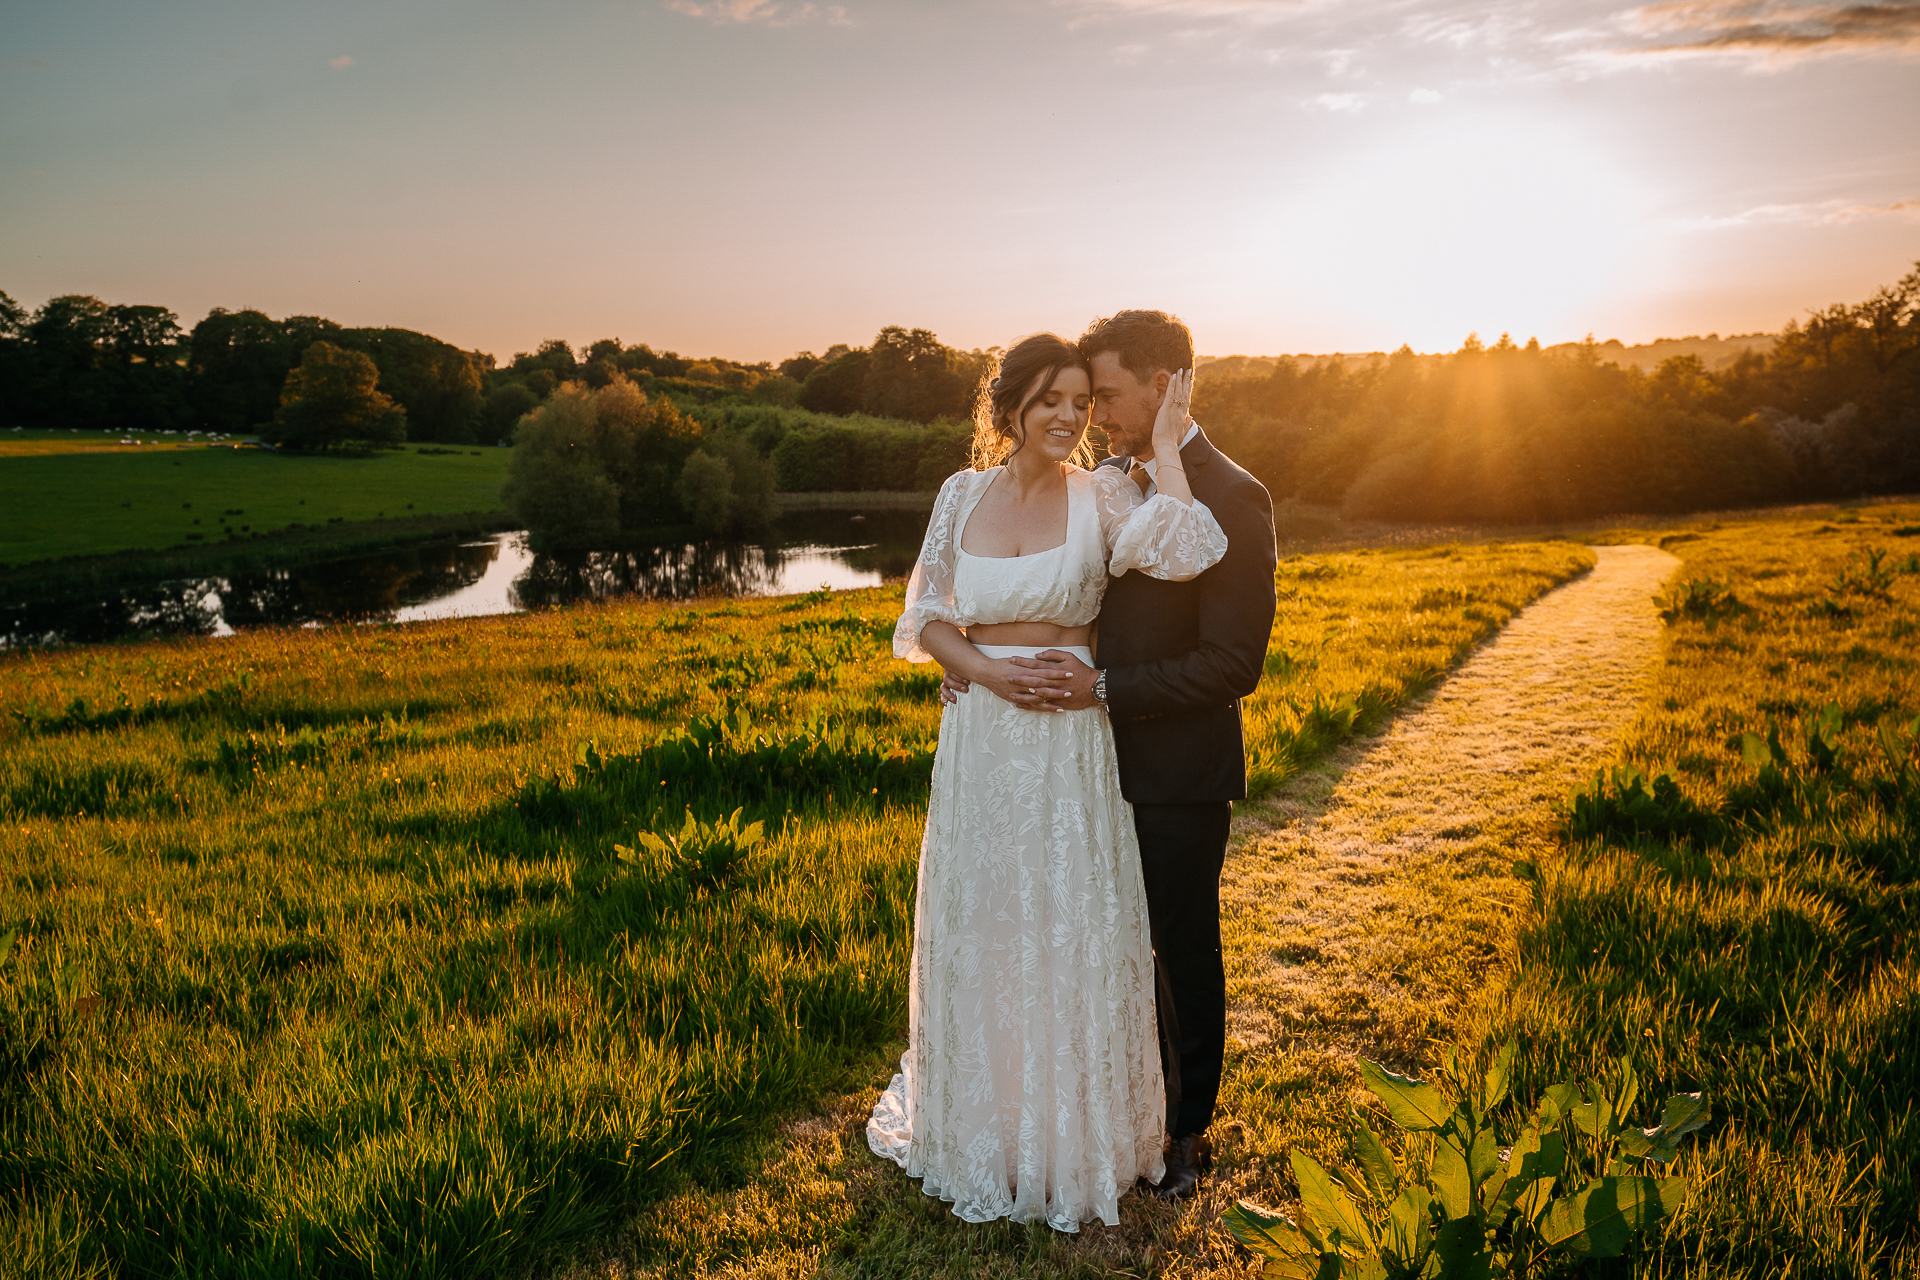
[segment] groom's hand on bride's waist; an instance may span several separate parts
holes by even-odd
[[[959,696],[967,693],[971,687],[971,682],[964,677],[947,670],[943,675],[943,679],[939,688],[939,699],[943,705],[951,705],[957,702]]]
[[[1041,651],[1035,658],[1012,658],[1013,663],[1034,670],[1034,683],[1037,693],[1055,709],[1065,711],[1088,709],[1100,705],[1094,694],[1094,685],[1098,672],[1074,654],[1057,648]]]

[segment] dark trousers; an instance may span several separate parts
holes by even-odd
[[[1225,1035],[1225,997],[1219,914],[1219,885],[1231,819],[1231,802],[1133,806],[1158,971],[1158,998],[1164,1065],[1168,1086],[1167,1130],[1173,1139],[1204,1132],[1213,1117],[1222,1070]]]

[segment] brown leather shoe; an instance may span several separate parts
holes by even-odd
[[[1204,1134],[1195,1134],[1172,1140],[1165,1154],[1166,1173],[1161,1182],[1152,1188],[1154,1194],[1164,1200],[1174,1201],[1191,1194],[1197,1187],[1201,1176],[1211,1168],[1211,1145]]]

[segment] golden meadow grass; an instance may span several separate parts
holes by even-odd
[[[1663,1235],[1625,1269],[1655,1276],[1914,1275],[1913,1140],[1912,816],[1896,828],[1887,809],[1858,804],[1843,820],[1851,851],[1833,845],[1836,830],[1776,812],[1781,825],[1727,857],[1698,860],[1641,833],[1636,853],[1564,836],[1572,795],[1593,785],[1561,768],[1552,798],[1538,778],[1490,776],[1462,857],[1401,859],[1365,884],[1341,884],[1340,866],[1305,876],[1295,888],[1322,896],[1323,931],[1340,940],[1359,911],[1375,936],[1343,970],[1337,945],[1275,1044],[1242,1042],[1231,1055],[1217,1131],[1221,1161],[1198,1199],[1178,1208],[1128,1196],[1120,1229],[1069,1236],[1006,1224],[962,1225],[866,1149],[861,1130],[871,1089],[848,1092],[788,1126],[744,1188],[693,1188],[650,1209],[574,1264],[569,1276],[1244,1276],[1258,1271],[1217,1221],[1239,1194],[1286,1207],[1295,1193],[1285,1156],[1296,1145],[1332,1164],[1348,1163],[1347,1106],[1367,1103],[1354,1088],[1356,1051],[1423,1068],[1449,1038],[1476,1052],[1517,1034],[1524,1051],[1524,1102],[1546,1081],[1600,1069],[1607,1055],[1631,1053],[1647,1089],[1703,1089],[1719,1117],[1679,1165],[1697,1192]],[[1880,723],[1898,731],[1917,711],[1912,669],[1916,576],[1898,575],[1883,597],[1832,588],[1859,579],[1871,547],[1892,548],[1882,567],[1910,566],[1920,510],[1896,507],[1804,513],[1682,530],[1606,532],[1596,542],[1664,541],[1684,561],[1674,580],[1735,582],[1737,632],[1680,616],[1637,693],[1605,717],[1607,735],[1634,726],[1620,752],[1653,772],[1685,765],[1684,787],[1704,805],[1759,778],[1726,739],[1776,723],[1795,757],[1808,719],[1835,700],[1844,708],[1838,760],[1870,785],[1891,780],[1872,755]],[[1293,778],[1236,822],[1234,868],[1325,811],[1339,778],[1400,735],[1346,746]],[[1281,914],[1249,901],[1228,908],[1227,939],[1263,963]],[[1514,856],[1536,861],[1545,880],[1541,903],[1507,870]],[[1670,873],[1699,863],[1718,868],[1699,880]],[[1302,964],[1296,936],[1278,961]],[[1383,981],[1416,997],[1380,999]]]
[[[0,929],[15,935],[0,976],[5,1142],[0,1267],[17,1275],[101,1267],[122,1274],[469,1275],[524,1261],[679,1188],[724,1185],[752,1170],[775,1119],[818,1097],[882,1081],[903,1036],[913,874],[924,801],[902,774],[920,767],[937,726],[931,675],[887,656],[898,588],[692,608],[633,603],[407,627],[352,627],[6,656]],[[1341,555],[1282,564],[1283,609],[1250,737],[1269,783],[1425,685],[1528,600],[1590,561],[1583,548],[1551,544]],[[668,865],[634,868],[612,854],[643,825],[676,826],[687,804],[709,820],[743,803],[771,835],[717,884]],[[769,785],[741,761],[786,770]]]
[[[1585,787],[1562,850],[1542,861],[1542,893],[1523,924],[1509,972],[1462,1024],[1464,1043],[1479,1048],[1515,1034],[1523,1040],[1524,1090],[1631,1052],[1648,1088],[1704,1089],[1720,1122],[1680,1164],[1698,1191],[1640,1266],[1647,1275],[1920,1275],[1920,954],[1915,950],[1920,862],[1920,507],[1890,505],[1695,528],[1656,539],[1679,559],[1664,663],[1618,758],[1634,770]]]

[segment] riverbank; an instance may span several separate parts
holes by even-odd
[[[475,537],[514,529],[518,523],[503,511],[478,511],[381,519],[345,524],[288,527],[269,533],[254,533],[205,546],[185,545],[159,550],[131,549],[100,555],[87,555],[0,565],[0,605],[107,590],[139,582],[172,579],[226,577],[280,568],[322,556],[351,556],[446,539]]]

